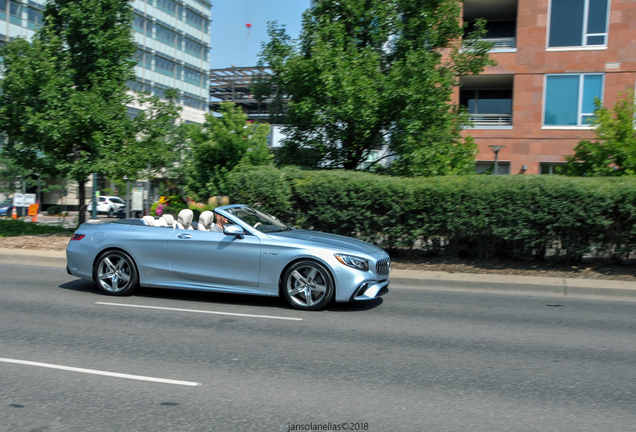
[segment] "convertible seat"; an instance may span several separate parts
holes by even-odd
[[[168,226],[166,221],[164,218],[160,217],[161,218],[156,219],[154,223],[154,226],[157,227],[166,227]]]
[[[145,215],[147,216],[143,216],[142,219],[145,223],[146,225],[150,226],[154,226],[155,222],[155,220],[153,216]]]
[[[171,214],[165,214],[161,216],[161,219],[164,219],[168,227],[169,226],[175,228],[176,228],[176,222],[174,218]]]
[[[206,231],[210,231],[210,227],[213,221],[214,216],[212,212],[210,211],[205,211],[201,213],[199,217],[198,230]]]
[[[182,229],[186,229],[193,230],[192,226],[191,225],[193,217],[193,213],[192,210],[188,209],[184,209],[179,212],[177,219],[178,228]]]

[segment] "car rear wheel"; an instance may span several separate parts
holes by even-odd
[[[95,278],[100,289],[105,293],[111,295],[122,296],[131,294],[138,287],[138,275],[137,270],[131,257],[127,254],[121,251],[112,250],[114,251],[107,251],[98,258],[95,270]]]
[[[332,300],[334,293],[334,282],[328,270],[322,265],[314,261],[304,260],[296,263],[289,268],[285,273],[283,277],[283,294],[285,298],[293,307],[303,310],[316,310],[323,309]]]
[[[112,208],[109,211],[108,216],[109,218],[113,218],[114,216],[114,212]]]

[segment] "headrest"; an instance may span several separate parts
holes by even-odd
[[[179,212],[177,219],[177,221],[183,225],[184,229],[188,229],[190,226],[193,218],[193,214],[192,210],[188,209],[184,209]]]
[[[161,216],[164,220],[165,218],[166,223],[168,226],[172,226],[175,221],[174,217],[172,215],[168,214],[165,214]]]
[[[205,211],[200,214],[199,218],[199,222],[198,229],[200,230],[204,230],[209,231],[214,217],[213,213],[210,211]]]
[[[142,219],[145,223],[146,225],[150,226],[154,226],[155,220],[153,216],[145,215],[147,216],[143,216]]]
[[[164,227],[168,226],[165,219],[161,217],[157,219],[156,219],[154,223],[154,226],[157,227]]]

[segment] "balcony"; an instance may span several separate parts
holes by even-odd
[[[482,18],[486,20],[487,37],[483,39],[494,43],[493,52],[510,52],[516,50],[517,0],[465,0],[464,5],[463,19],[466,24],[466,34],[472,32],[478,19]]]
[[[502,37],[500,38],[486,38],[480,39],[485,41],[492,42],[494,45],[493,50],[504,49],[516,48],[516,37]]]
[[[473,128],[492,129],[508,129],[512,128],[513,75],[484,74],[483,75],[460,77],[460,104],[466,108]]]
[[[471,122],[475,127],[510,126],[512,125],[512,114],[470,114],[469,117]]]

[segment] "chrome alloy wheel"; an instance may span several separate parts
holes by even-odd
[[[302,261],[291,267],[286,273],[284,291],[285,296],[291,305],[299,309],[314,310],[323,308],[331,299],[333,295],[333,282],[331,277],[327,270],[321,265],[312,261]]]
[[[137,283],[137,276],[136,269],[129,256],[122,252],[116,251],[104,253],[98,262],[96,276],[99,286],[105,293],[113,295],[126,295],[133,291]]]

